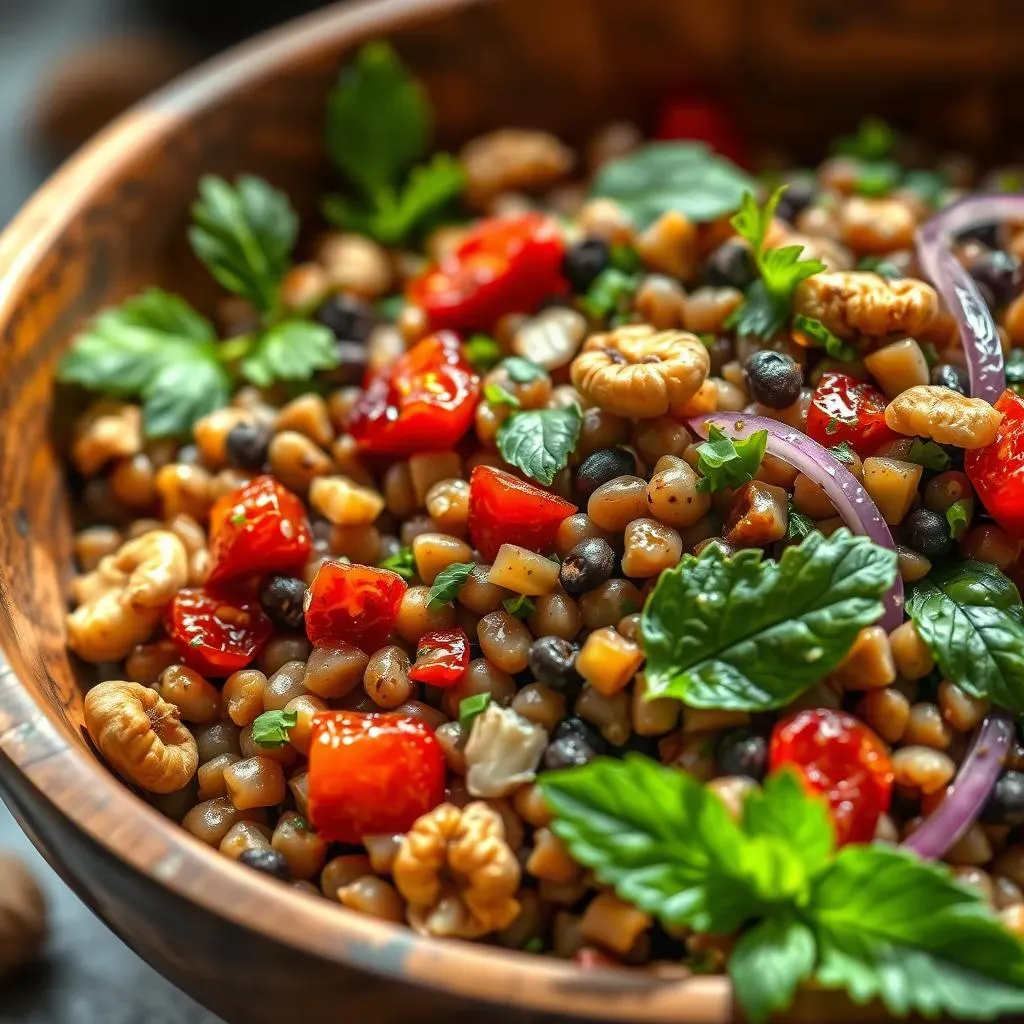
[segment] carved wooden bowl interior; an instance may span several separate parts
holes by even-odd
[[[212,288],[184,243],[188,209],[201,173],[255,172],[284,188],[308,218],[328,177],[321,139],[325,95],[345,54],[368,37],[389,36],[426,84],[438,111],[440,142],[454,144],[489,126],[548,126],[573,142],[615,115],[645,119],[657,98],[682,81],[710,82],[736,102],[749,135],[762,147],[819,147],[823,138],[873,112],[985,156],[995,140],[1019,137],[1024,108],[1009,101],[1020,94],[1021,15],[1000,4],[916,3],[846,4],[820,0],[714,0],[382,0],[327,10],[266,36],[206,66],[121,119],[69,163],[37,193],[0,240],[0,780],[5,798],[51,863],[122,937],[172,980],[229,1020],[383,1021],[472,1020],[544,1021],[555,1017],[652,1022],[722,1022],[734,1019],[728,983],[717,977],[672,983],[625,971],[583,973],[569,964],[470,944],[419,939],[410,932],[316,900],[230,864],[151,809],[96,761],[82,730],[82,687],[63,648],[63,619],[70,568],[70,518],[54,430],[53,366],[77,326],[99,308],[153,282],[209,307]],[[882,1019],[876,1009],[841,1008],[813,994],[802,999],[791,1020]]]

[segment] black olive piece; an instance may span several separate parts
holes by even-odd
[[[554,735],[556,739],[572,736],[580,737],[593,749],[600,754],[606,753],[608,749],[608,744],[596,729],[579,717],[572,716],[563,720],[556,728]]]
[[[765,776],[768,748],[768,742],[765,736],[752,732],[747,729],[739,729],[726,734],[720,741],[716,756],[717,768],[724,775],[749,777],[759,782]]]
[[[267,452],[270,440],[270,431],[265,425],[248,422],[242,422],[234,426],[228,433],[225,444],[225,449],[228,462],[233,467],[246,470],[259,471],[263,469],[267,459]]]
[[[902,531],[908,545],[930,559],[940,557],[948,553],[952,549],[954,541],[950,534],[949,525],[944,515],[925,508],[919,508],[910,513],[904,522]]]
[[[607,744],[599,734],[579,718],[570,718],[565,720],[557,727],[553,739],[546,748],[543,759],[544,766],[549,769],[583,766],[607,751]]]
[[[345,294],[336,294],[325,300],[316,312],[316,319],[331,330],[339,342],[351,342],[366,343],[374,326],[374,313],[366,302],[354,296]]]
[[[264,849],[246,849],[238,856],[238,862],[270,876],[286,882],[290,880],[290,870],[287,859],[277,850],[268,848]]]
[[[749,246],[735,239],[730,239],[717,247],[709,256],[705,270],[705,277],[707,284],[716,287],[729,287],[744,291],[756,278],[757,272]]]
[[[609,544],[603,538],[586,538],[576,544],[564,559],[560,568],[559,579],[562,586],[570,595],[580,595],[595,588],[610,578],[615,568],[615,553]]]
[[[988,223],[975,225],[956,235],[957,242],[975,241],[993,249],[998,248],[998,223],[992,222]]]
[[[582,686],[582,680],[575,668],[577,649],[570,642],[555,636],[548,636],[537,639],[532,643],[528,653],[528,665],[535,679],[557,691],[565,693],[576,693]]]
[[[1008,826],[1014,829],[1024,824],[1024,773],[1011,770],[1003,773],[997,781],[981,815],[981,820],[988,824]]]
[[[931,384],[945,387],[964,395],[968,395],[968,382],[966,373],[958,367],[951,364],[941,363],[931,368],[929,380]]]
[[[991,305],[998,307],[1006,305],[1019,293],[1024,276],[1021,261],[1017,256],[998,249],[984,251],[973,259],[967,269]]]
[[[575,294],[586,293],[597,276],[610,266],[610,248],[604,240],[596,238],[587,238],[575,244],[568,249],[563,259],[563,273]]]
[[[578,494],[587,499],[598,487],[620,476],[634,474],[636,467],[636,462],[632,453],[624,447],[616,446],[595,451],[585,459],[577,469],[575,484]]]
[[[287,631],[296,631],[302,629],[304,622],[304,601],[306,593],[306,584],[300,579],[284,576],[272,576],[265,583],[260,594],[260,602],[262,609],[278,628]]]
[[[776,216],[788,222],[793,223],[797,217],[813,200],[815,193],[815,185],[813,180],[807,179],[799,179],[791,182],[783,193],[776,209]]]
[[[771,350],[762,350],[751,355],[746,364],[746,371],[752,395],[762,404],[772,409],[782,409],[791,406],[799,399],[804,381],[803,371],[791,356]]]

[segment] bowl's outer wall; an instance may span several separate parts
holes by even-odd
[[[78,326],[94,312],[152,282],[181,293],[210,309],[215,289],[186,247],[187,212],[202,173],[257,172],[286,190],[307,219],[329,179],[321,141],[324,98],[343,55],[366,37],[389,35],[425,82],[435,104],[441,141],[453,144],[489,126],[543,124],[576,141],[612,116],[642,113],[674,84],[688,79],[715,83],[738,104],[753,138],[799,144],[811,123],[846,127],[864,110],[875,110],[981,150],[1020,127],[1024,112],[1001,100],[1019,94],[1023,20],[1019,8],[992,0],[969,7],[953,3],[847,5],[817,0],[717,0],[713,5],[656,0],[394,0],[319,14],[216,63],[128,115],[46,184],[0,240],[0,648],[0,781],[20,818],[54,865],[97,912],[159,969],[219,1013],[258,1024],[301,1014],[306,1021],[454,1019],[474,998],[504,1004],[503,1019],[542,1020],[517,1006],[607,1020],[724,1021],[733,1017],[727,986],[713,978],[679,986],[610,971],[581,982],[574,971],[483,950],[422,943],[379,923],[296,897],[262,879],[243,877],[154,814],[97,765],[82,735],[81,687],[64,649],[63,620],[71,538],[64,486],[51,426],[62,410],[52,383],[55,362]],[[956,41],[958,78],[950,74],[950,48]],[[807,1019],[822,1019],[822,1003],[810,1003]]]

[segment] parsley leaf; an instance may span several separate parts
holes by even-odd
[[[501,361],[501,366],[506,372],[511,380],[516,383],[523,384],[547,378],[548,374],[544,368],[522,357],[516,356],[510,356]]]
[[[832,446],[828,449],[834,456],[839,461],[845,465],[855,465],[856,454],[849,443],[845,441],[837,445]]]
[[[737,210],[744,192],[755,188],[755,182],[746,173],[701,142],[652,142],[639,147],[624,157],[607,162],[597,174],[590,194],[614,199],[631,214],[641,230],[668,212],[678,211],[696,223],[712,221]]]
[[[275,309],[278,303],[280,283],[288,266],[298,232],[298,218],[286,195],[276,190],[264,180],[250,175],[241,175],[233,186],[223,179],[215,176],[201,178],[198,198],[192,207],[193,224],[189,232],[189,239],[194,251],[222,286],[246,298],[263,314]]]
[[[906,461],[919,465],[927,469],[940,472],[949,468],[951,461],[949,454],[939,445],[933,441],[915,437],[906,456]]]
[[[147,437],[183,437],[188,435],[196,421],[229,403],[232,390],[230,377],[218,360],[215,352],[204,353],[196,352],[193,358],[182,358],[164,365],[149,381],[141,391],[144,428]]]
[[[639,283],[639,275],[627,274],[614,267],[609,267],[598,274],[580,301],[585,312],[594,320],[603,320],[617,313],[624,312],[631,301]]]
[[[428,609],[433,610],[448,602],[453,601],[461,588],[468,579],[477,563],[468,563],[454,563],[439,572],[431,586],[428,596]]]
[[[485,400],[494,405],[507,405],[513,409],[517,409],[521,408],[521,403],[518,397],[510,392],[500,385],[492,382],[484,383],[483,391]]]
[[[257,337],[249,351],[240,362],[241,372],[248,381],[258,387],[266,387],[278,380],[308,380],[319,370],[331,369],[338,365],[339,355],[333,332],[322,324],[296,319],[279,322]]]
[[[503,606],[508,613],[522,620],[528,619],[532,615],[535,610],[535,603],[528,597],[524,595],[517,595],[503,600]]]
[[[844,362],[851,362],[857,359],[857,351],[854,346],[844,341],[831,332],[822,322],[802,315],[796,315],[793,319],[793,326],[795,330],[799,331],[812,343],[812,347],[824,349],[827,355],[833,359]]]
[[[578,440],[582,423],[582,413],[576,405],[568,408],[518,411],[506,419],[499,428],[496,438],[498,449],[505,461],[519,469],[527,476],[545,485],[550,485],[558,472],[565,468]]]
[[[951,505],[946,512],[946,516],[950,537],[954,539],[959,539],[969,526],[973,510],[971,501],[967,499],[961,499]]]
[[[459,704],[458,713],[459,720],[464,735],[468,735],[474,721],[488,706],[492,698],[490,692],[483,692],[462,699]]]
[[[987,697],[1000,706],[1024,714],[1024,609],[1017,586],[994,566],[981,562],[968,560],[936,566],[924,579],[910,585],[906,606],[907,611],[944,675],[975,697]]]
[[[416,565],[411,547],[403,546],[392,555],[377,563],[378,567],[388,569],[399,575],[408,582],[416,575]]]
[[[882,597],[893,583],[896,571],[896,554],[842,528],[828,538],[814,531],[798,545],[786,548],[778,562],[763,561],[760,550],[743,550],[727,558],[717,544],[706,547],[697,558],[687,554],[675,568],[663,572],[641,615],[641,632],[646,656],[647,699],[674,696],[697,708],[759,711],[782,707],[835,668],[850,649],[860,629],[877,621],[883,613]]]
[[[258,746],[269,749],[279,748],[289,741],[288,730],[294,727],[297,723],[297,711],[280,710],[263,712],[254,721],[252,725],[252,739]]]
[[[800,282],[826,269],[821,260],[800,258],[804,246],[792,245],[765,251],[764,241],[778,205],[786,186],[779,186],[763,207],[759,207],[752,192],[745,192],[739,212],[729,221],[740,235],[751,244],[755,264],[761,276],[748,288],[743,304],[729,318],[726,325],[735,327],[738,333],[767,338],[784,325],[789,317],[793,293]]]
[[[464,357],[479,372],[487,372],[502,360],[502,350],[499,344],[490,336],[483,334],[474,334],[464,343],[462,348]]]
[[[768,435],[766,430],[756,431],[744,440],[734,441],[715,425],[709,425],[709,439],[698,447],[698,472],[701,476],[697,486],[698,491],[713,492],[728,487],[738,487],[751,480],[756,475],[766,451]]]

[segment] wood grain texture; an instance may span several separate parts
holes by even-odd
[[[288,192],[305,216],[328,179],[321,140],[324,97],[342,58],[367,37],[389,35],[426,84],[437,109],[441,142],[453,144],[487,127],[521,124],[549,126],[575,141],[615,114],[645,118],[656,98],[677,83],[695,79],[715,83],[738,104],[755,141],[798,145],[817,129],[831,135],[868,111],[902,114],[957,141],[985,147],[1012,133],[1024,112],[1011,103],[1024,74],[1024,21],[1017,6],[979,0],[969,25],[940,24],[945,51],[960,44],[972,87],[949,78],[949,63],[915,25],[929,11],[961,5],[895,0],[848,5],[820,0],[723,0],[701,5],[670,0],[383,0],[318,13],[218,59],[122,118],[62,169],[32,200],[0,240],[0,786],[34,842],[89,905],[153,965],[223,1017],[258,1024],[300,1016],[310,1024],[337,1020],[414,1021],[477,1019],[482,1006],[495,1022],[541,1022],[558,1018],[718,1024],[735,1019],[729,985],[717,977],[672,983],[625,971],[581,973],[569,965],[480,946],[429,940],[295,892],[230,864],[160,816],[105,771],[82,737],[81,683],[64,650],[63,625],[70,542],[67,501],[53,437],[55,362],[77,326],[97,309],[153,282],[208,305],[213,287],[186,248],[184,226],[201,174],[257,172]],[[808,995],[791,1020],[882,1020],[877,1008],[840,1008],[836,1001]],[[879,16],[901,42],[876,48]],[[845,49],[835,26],[852,18]]]

